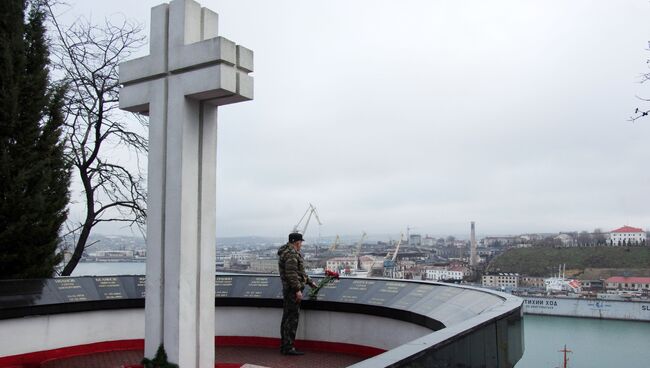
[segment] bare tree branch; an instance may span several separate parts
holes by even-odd
[[[141,133],[147,126],[146,120],[121,113],[118,106],[119,92],[118,64],[132,55],[144,42],[141,26],[124,19],[119,22],[106,21],[99,27],[82,18],[77,19],[72,25],[64,26],[59,23],[52,7],[48,6],[53,28],[57,37],[53,43],[53,63],[63,75],[62,82],[69,86],[65,111],[67,117],[65,135],[68,159],[76,169],[77,177],[83,188],[86,209],[85,218],[79,223],[68,227],[70,231],[63,236],[74,239],[74,249],[71,260],[65,265],[62,275],[70,275],[81,258],[84,250],[89,247],[88,238],[94,226],[104,222],[116,222],[139,226],[141,233],[146,217],[146,201],[145,178],[139,161],[130,167],[113,152],[124,152],[134,154],[138,160],[148,152],[148,139]]]
[[[634,122],[639,119],[647,117],[650,113],[650,109],[641,109],[637,106],[633,115],[628,118],[628,121]],[[650,72],[646,73],[640,74],[640,79],[639,83],[643,84],[644,83],[650,80]],[[643,98],[637,95],[636,98],[642,101],[646,102],[650,101],[650,98]],[[650,58],[646,62],[647,67],[650,68]],[[646,49],[646,51],[650,51],[650,40],[649,42],[649,48]]]

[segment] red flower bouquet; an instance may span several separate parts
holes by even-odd
[[[311,299],[315,298],[320,289],[327,284],[333,281],[334,280],[338,280],[340,275],[336,272],[328,270],[326,270],[325,273],[325,278],[321,279],[316,288],[312,288],[309,293],[309,295],[310,299]]]

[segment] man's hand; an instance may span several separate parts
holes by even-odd
[[[296,297],[296,301],[299,302],[302,300],[303,296],[301,291],[297,291],[295,295]]]
[[[310,284],[309,284],[311,288],[316,288],[317,286],[318,285],[314,282],[312,280]]]

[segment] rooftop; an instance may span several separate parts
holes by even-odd
[[[646,284],[650,284],[650,277],[631,277],[616,276],[606,279],[607,284],[608,283],[631,283]]]
[[[635,233],[644,232],[643,229],[639,228],[637,228],[625,225],[625,226],[622,227],[618,229],[612,231],[612,233]]]

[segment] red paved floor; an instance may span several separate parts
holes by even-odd
[[[351,355],[338,353],[334,354],[320,351],[307,351],[305,356],[284,356],[279,353],[278,349],[258,347],[217,347],[216,355],[218,363],[226,363],[253,364],[273,368],[299,368],[303,367],[314,368],[330,368],[346,367],[365,359],[360,357]],[[50,361],[41,365],[42,368],[121,368],[126,365],[138,364],[143,358],[143,350],[135,350],[133,351],[118,351],[94,354]]]
[[[49,361],[41,364],[41,368],[111,368],[120,368],[126,365],[137,364],[143,359],[144,351],[142,350],[136,350],[134,351],[119,351],[100,353],[96,353],[68,358]]]

